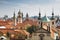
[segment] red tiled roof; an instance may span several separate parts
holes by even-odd
[[[33,25],[38,26],[38,22],[37,21],[29,20],[24,20],[23,23],[17,23],[17,25],[15,26],[20,27],[24,27],[28,24],[32,26]]]
[[[28,37],[29,33],[25,30],[15,30],[15,31],[20,33],[26,36],[27,35]]]
[[[26,20],[22,23],[26,24],[24,25],[28,24],[37,26],[38,24],[38,22],[36,21],[30,20]]]
[[[5,26],[7,28],[5,29],[0,29],[1,32],[6,33],[8,32],[17,34],[18,33],[22,33],[23,35],[27,35],[29,33],[23,30],[16,31],[12,30],[11,31],[11,27],[17,28],[22,27],[24,27],[28,24],[32,26],[33,25],[38,26],[38,21],[34,21],[29,19],[30,20],[24,20],[23,23],[17,23],[17,25],[15,27],[13,24],[14,22],[10,20],[8,20],[4,21],[0,20],[0,26]]]
[[[0,21],[0,26],[9,25],[6,21]]]

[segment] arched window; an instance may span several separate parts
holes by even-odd
[[[40,22],[39,23],[40,25]]]
[[[54,25],[54,22],[51,23]]]

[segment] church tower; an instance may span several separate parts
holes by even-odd
[[[22,21],[23,19],[23,12],[22,14]]]
[[[39,28],[41,28],[41,14],[39,10],[39,15],[38,20]]]
[[[29,20],[29,16],[27,12],[26,16],[26,20]]]
[[[14,10],[13,19],[14,24],[12,25],[16,26],[16,17],[15,12]]]
[[[18,16],[18,23],[22,23],[22,14],[19,9]]]
[[[51,26],[55,26],[55,22],[54,13],[52,9],[52,13],[51,22]]]

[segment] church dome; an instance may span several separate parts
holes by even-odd
[[[42,22],[50,22],[50,19],[45,15],[46,16],[42,17]]]

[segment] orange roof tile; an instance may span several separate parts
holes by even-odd
[[[17,23],[16,27],[24,27],[29,24],[29,25],[33,26],[32,25],[38,26],[38,22],[37,21],[29,20],[24,20],[23,23]]]
[[[8,20],[4,21],[0,20],[0,26],[5,26],[7,28],[5,29],[0,29],[1,32],[6,33],[8,32],[17,34],[18,33],[22,33],[24,35],[29,35],[29,33],[28,32],[24,30],[20,30],[16,31],[15,30],[11,30],[11,27],[17,28],[22,27],[26,27],[24,26],[28,24],[32,26],[33,25],[38,26],[38,21],[34,21],[29,19],[30,20],[24,20],[23,23],[17,23],[17,25],[15,27],[13,24],[14,22],[10,20]]]
[[[26,24],[24,25],[28,24],[37,26],[38,25],[38,21],[28,20],[24,20],[26,21],[22,22]]]

